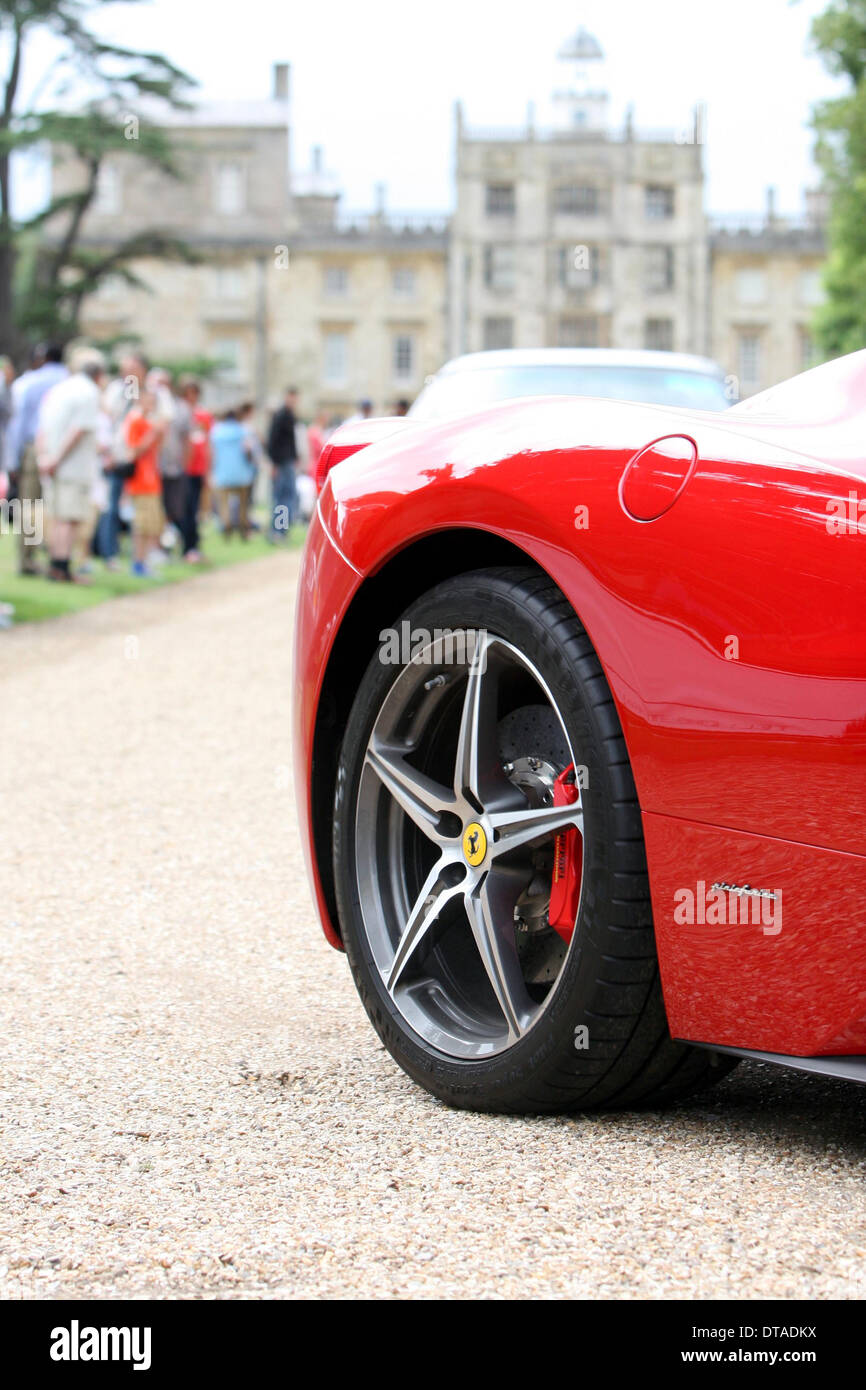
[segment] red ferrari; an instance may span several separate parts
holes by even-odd
[[[723,1076],[742,1055],[863,1081],[866,1068],[866,351],[825,365],[722,413],[571,397],[515,400],[450,422],[362,424],[337,433],[329,446],[341,460],[323,488],[303,559],[296,626],[295,759],[300,824],[316,902],[328,941],[344,950],[374,1029],[402,1068],[431,1093],[456,1106],[518,1113],[665,1102]]]

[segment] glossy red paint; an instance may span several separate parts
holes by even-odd
[[[673,506],[690,480],[697,463],[697,448],[693,440],[685,436],[668,436],[640,450],[628,463],[620,481],[619,497],[624,510],[634,521],[655,521]]]
[[[324,894],[317,850],[313,840],[311,796],[317,771],[314,761],[314,730],[322,681],[337,630],[351,598],[361,581],[361,576],[337,553],[315,515],[307,536],[297,593],[294,640],[293,735],[296,807],[306,867],[325,934],[331,944],[340,949],[341,941]]]
[[[330,646],[357,587],[421,537],[460,526],[504,537],[546,571],[566,594],[593,641],[618,706],[644,816],[665,995],[673,1031],[682,1037],[776,1051],[866,1051],[863,891],[866,883],[866,528],[857,528],[859,498],[866,498],[866,352],[816,370],[721,416],[605,401],[560,398],[513,402],[453,423],[405,430],[355,454],[332,473],[320,500],[321,522],[311,536],[299,605],[298,654],[302,714],[296,726],[299,778],[312,776],[311,733]],[[771,871],[785,892],[783,931],[743,946],[741,936],[679,929],[668,910],[673,890],[704,880],[757,885]],[[695,442],[695,464],[676,463],[668,490],[676,494],[655,521],[636,521],[623,506],[621,483],[628,464],[648,446],[671,435]],[[395,591],[381,625],[397,619],[405,602]],[[841,531],[830,523],[841,506],[850,522]],[[315,567],[316,604],[310,599],[310,565]]]
[[[349,423],[335,430],[324,445],[316,465],[314,478],[317,494],[321,492],[330,470],[336,465],[360,450],[380,441],[406,426],[405,417],[389,417],[359,421],[353,425]]]

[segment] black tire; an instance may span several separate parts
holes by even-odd
[[[639,804],[614,701],[588,636],[559,588],[532,568],[512,567],[482,570],[447,580],[413,603],[401,617],[414,629],[483,629],[526,653],[553,696],[577,760],[587,768],[587,785],[580,795],[584,806],[583,885],[574,937],[542,1013],[523,1036],[495,1056],[467,1059],[444,1054],[412,1028],[396,1006],[373,956],[361,904],[356,853],[356,808],[365,753],[377,716],[395,682],[395,669],[374,658],[362,679],[346,729],[338,769],[334,816],[334,872],[342,937],[358,992],[378,1035],[403,1070],[428,1091],[452,1106],[508,1113],[537,1113],[668,1103],[722,1078],[736,1060],[672,1041],[668,1028],[658,969]],[[588,1047],[575,1046],[578,1028],[588,1029]]]

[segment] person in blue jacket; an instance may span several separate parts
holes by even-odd
[[[237,529],[244,540],[248,539],[250,528],[250,500],[255,471],[248,431],[239,420],[237,410],[228,410],[212,428],[210,438],[212,457],[211,481],[216,493],[223,532],[228,537]]]

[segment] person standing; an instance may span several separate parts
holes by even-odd
[[[238,418],[244,430],[244,447],[252,468],[252,480],[250,486],[250,503],[251,529],[258,530],[258,525],[253,518],[253,507],[255,500],[260,467],[264,451],[262,442],[255,424],[255,405],[251,402],[245,402],[239,407]]]
[[[124,443],[126,455],[135,461],[134,471],[126,486],[134,506],[133,527],[133,554],[132,574],[144,579],[152,576],[147,563],[149,555],[158,549],[164,521],[161,499],[161,482],[159,470],[159,447],[165,426],[155,392],[145,388],[138,402],[126,417],[124,425]]]
[[[20,379],[20,388],[13,392],[13,414],[7,438],[8,463],[17,483],[17,495],[24,507],[35,508],[43,498],[36,453],[35,442],[41,406],[49,391],[68,376],[62,361],[64,349],[56,344],[34,349],[33,359],[38,365]],[[23,577],[39,574],[35,545],[28,544],[22,527],[19,537],[18,570]]]
[[[70,572],[70,559],[79,528],[90,520],[94,480],[99,466],[98,437],[100,406],[100,385],[106,368],[102,353],[90,348],[80,348],[73,353],[70,364],[70,374],[46,393],[41,406],[35,443],[35,450],[45,506],[50,525],[49,542],[50,565],[49,578],[62,582],[84,582]]]
[[[166,424],[160,443],[159,458],[163,506],[167,521],[175,530],[182,543],[186,554],[185,531],[187,516],[187,497],[188,481],[187,468],[193,423],[191,409],[179,392],[172,398],[172,413]]]
[[[111,382],[105,392],[104,407],[112,422],[114,433],[111,462],[106,469],[108,484],[108,497],[106,509],[100,519],[97,541],[99,552],[109,569],[118,568],[119,530],[120,523],[119,508],[124,487],[131,477],[136,459],[129,455],[126,441],[128,416],[138,407],[146,388],[149,364],[142,353],[128,353],[120,360],[118,377]],[[166,427],[172,413],[171,397],[163,385],[157,385],[154,421],[162,430]]]
[[[273,493],[273,505],[271,527],[272,540],[276,540],[281,533],[286,537],[295,519],[297,511],[297,492],[295,468],[298,456],[296,433],[296,413],[298,397],[295,387],[291,387],[286,391],[284,403],[272,416],[266,449],[272,463]]]
[[[249,514],[250,492],[254,474],[247,432],[239,420],[237,410],[228,410],[211,431],[211,444],[213,461],[212,480],[217,493],[223,535],[227,538],[237,528],[245,541],[249,536]],[[237,522],[232,512],[235,505],[237,509]]]
[[[373,418],[373,402],[368,398],[364,398],[358,403],[358,407],[356,412],[345,419],[342,423],[354,425]]]
[[[6,474],[8,488],[8,469],[6,461],[6,436],[12,413],[12,386],[15,376],[14,365],[9,357],[4,356],[0,358],[0,474]]]
[[[181,385],[181,394],[191,414],[192,424],[186,468],[187,478],[186,502],[183,531],[185,561],[195,564],[201,560],[200,547],[199,518],[203,488],[209,473],[211,458],[210,433],[214,423],[212,414],[200,406],[201,389],[199,383],[192,379],[186,379]]]

